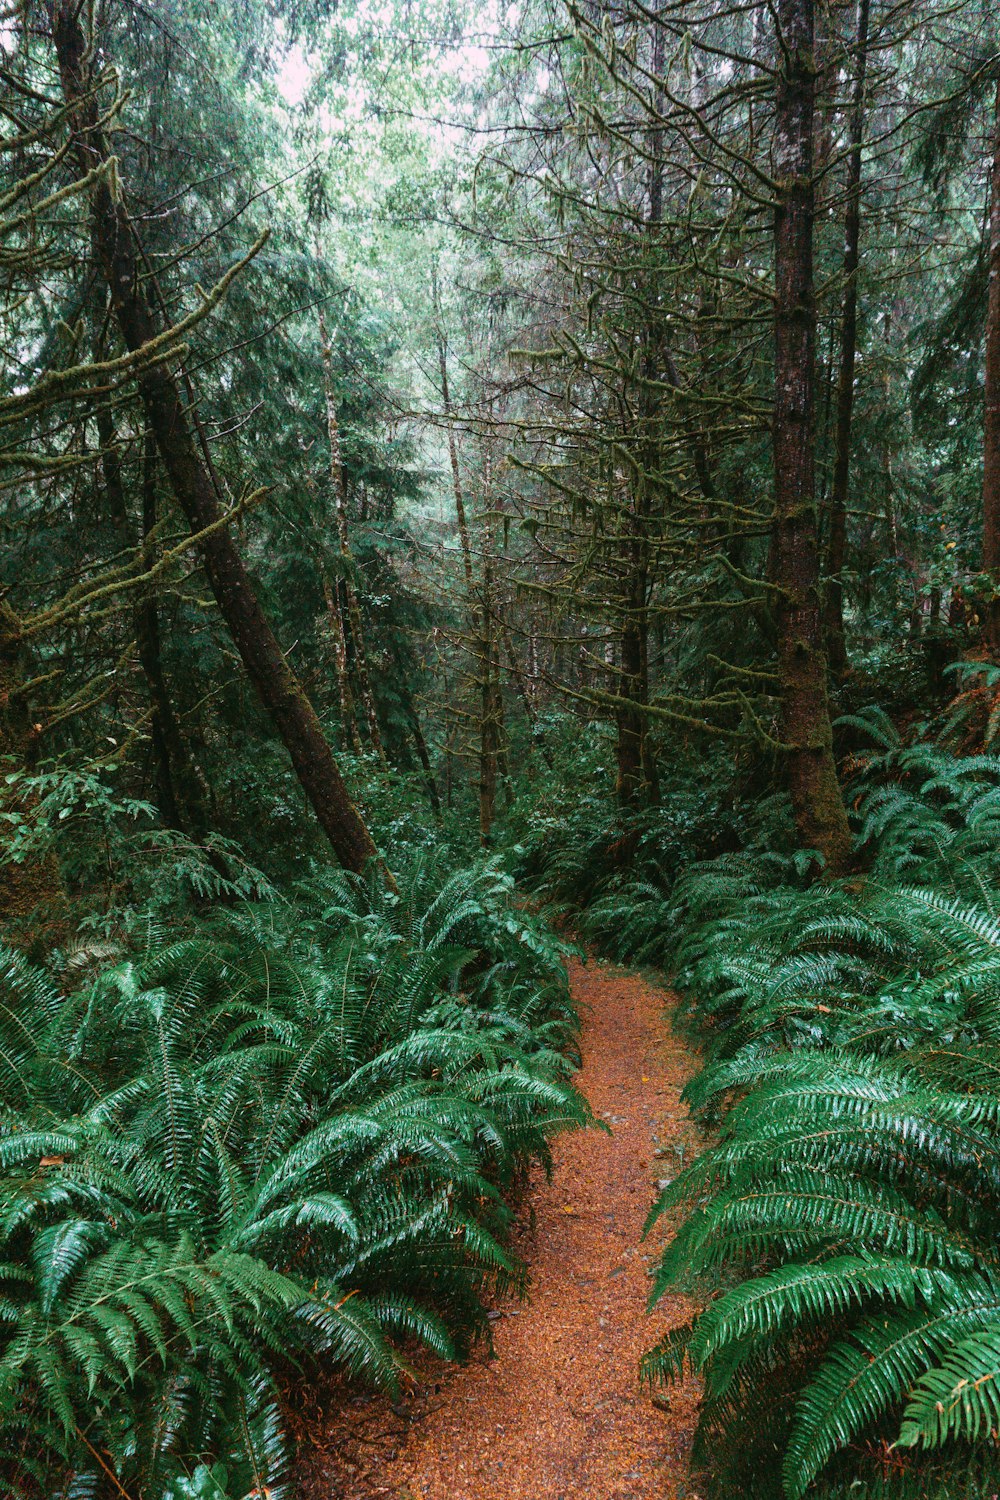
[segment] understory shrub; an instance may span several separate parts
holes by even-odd
[[[636,961],[644,937],[650,949],[639,960],[654,962],[667,954],[659,911],[652,908],[693,860],[747,843],[753,830],[774,840],[783,824],[793,845],[794,832],[782,797],[762,798],[749,821],[733,804],[733,763],[726,748],[700,753],[683,749],[675,753],[673,772],[656,805],[623,809],[616,801],[613,788],[614,745],[610,735],[593,726],[581,737],[578,722],[566,715],[552,726],[557,763],[527,786],[505,817],[504,831],[508,862],[522,884],[530,888],[556,914],[568,913],[587,941],[616,957]]]
[[[1000,897],[1000,759],[955,756],[930,743],[905,746],[882,719],[859,719],[879,740],[852,788],[869,875],[850,881],[806,884],[805,872],[780,860],[736,855],[691,870],[662,901],[658,918],[674,928],[673,962],[708,1046],[709,1063],[686,1091],[693,1108],[720,1125],[717,1141],[663,1190],[650,1219],[679,1210],[683,1221],[659,1264],[652,1301],[678,1282],[699,1289],[706,1303],[687,1327],[669,1332],[643,1363],[651,1381],[673,1379],[690,1366],[705,1380],[695,1459],[710,1466],[710,1493],[766,1496],[993,1496],[1000,1473]]]
[[[533,1158],[547,1162],[550,1136],[589,1119],[571,1078],[574,1025],[559,943],[513,900],[511,882],[494,862],[450,874],[430,857],[416,858],[398,896],[339,872],[325,872],[287,901],[278,895],[201,915],[192,935],[149,926],[142,950],[74,956],[57,971],[42,971],[10,949],[0,953],[0,1438],[3,1494],[78,1499],[126,1493],[152,1499],[292,1494],[277,1378],[322,1364],[391,1391],[414,1342],[447,1356],[462,1352],[485,1325],[484,1295],[520,1272],[504,1240],[510,1212],[504,1196]]]

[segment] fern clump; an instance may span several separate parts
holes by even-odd
[[[9,951],[0,958],[0,1235],[0,1411],[4,1492],[14,1495],[102,1495],[110,1481],[148,1497],[204,1493],[289,1495],[288,1454],[276,1391],[277,1372],[321,1361],[373,1386],[393,1389],[413,1340],[451,1357],[484,1328],[483,1295],[520,1274],[504,1242],[509,1213],[503,1194],[533,1158],[547,1161],[551,1135],[586,1121],[566,1050],[574,1028],[558,943],[512,902],[510,883],[494,863],[448,876],[419,863],[399,898],[343,874],[325,875],[291,905],[272,900],[201,921],[198,932],[124,955],[81,985],[63,986]]]
[[[692,1106],[721,1120],[717,1141],[665,1189],[651,1215],[679,1214],[680,1226],[661,1259],[652,1300],[680,1281],[711,1294],[702,1312],[651,1350],[643,1365],[650,1380],[672,1379],[687,1365],[702,1373],[705,1393],[695,1454],[711,1466],[715,1494],[730,1494],[734,1482],[756,1496],[855,1495],[987,1495],[996,1490],[1000,1461],[993,1456],[1000,1415],[1000,873],[996,855],[1000,762],[986,756],[956,757],[933,745],[905,746],[886,735],[855,786],[861,843],[872,869],[864,881],[804,884],[802,875],[735,856],[692,871],[673,891],[678,973],[709,1044],[708,1066],[686,1091]]]

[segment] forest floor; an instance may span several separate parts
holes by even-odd
[[[306,1500],[599,1500],[698,1500],[686,1471],[698,1395],[693,1383],[654,1398],[638,1381],[638,1358],[669,1327],[684,1321],[691,1308],[682,1296],[665,1297],[651,1318],[645,1308],[660,1238],[641,1239],[658,1178],[671,1178],[699,1147],[699,1136],[678,1096],[697,1066],[692,1054],[669,1029],[663,991],[636,975],[593,961],[570,964],[571,984],[583,1018],[581,1089],[612,1131],[584,1130],[557,1138],[552,1181],[539,1174],[527,1197],[515,1246],[529,1266],[528,1300],[506,1300],[491,1314],[495,1346],[458,1369],[423,1362],[417,1387],[395,1406],[382,1398],[316,1392],[316,1407],[299,1412],[306,1449],[299,1493]]]

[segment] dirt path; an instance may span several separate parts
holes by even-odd
[[[672,1177],[697,1144],[678,1095],[696,1064],[664,1022],[663,993],[636,976],[595,962],[571,965],[570,979],[583,1012],[581,1088],[614,1133],[580,1132],[557,1141],[554,1180],[538,1184],[532,1196],[536,1227],[519,1245],[532,1273],[529,1301],[506,1305],[494,1326],[496,1358],[483,1357],[429,1385],[419,1398],[396,1409],[361,1397],[334,1420],[309,1466],[306,1494],[316,1500],[578,1500],[696,1500],[685,1474],[697,1394],[687,1389],[670,1393],[668,1411],[655,1406],[637,1381],[638,1358],[667,1325],[683,1321],[688,1308],[681,1297],[665,1300],[652,1319],[644,1311],[657,1244],[640,1240],[657,1178]]]

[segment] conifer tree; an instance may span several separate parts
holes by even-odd
[[[359,872],[376,856],[375,845],[349,795],[315,713],[274,636],[240,555],[224,523],[210,460],[199,449],[175,374],[161,365],[144,370],[138,379],[146,418],[173,494],[194,532],[205,533],[202,552],[211,588],[250,678],[287,749],[303,789],[340,862],[347,868]],[[52,38],[81,171],[91,174],[94,238],[124,344],[133,354],[155,344],[157,332],[144,290],[139,249],[125,204],[123,183],[113,192],[106,179],[110,157],[97,103],[97,82],[89,69],[95,46],[86,36],[74,0],[55,0],[51,13]]]

